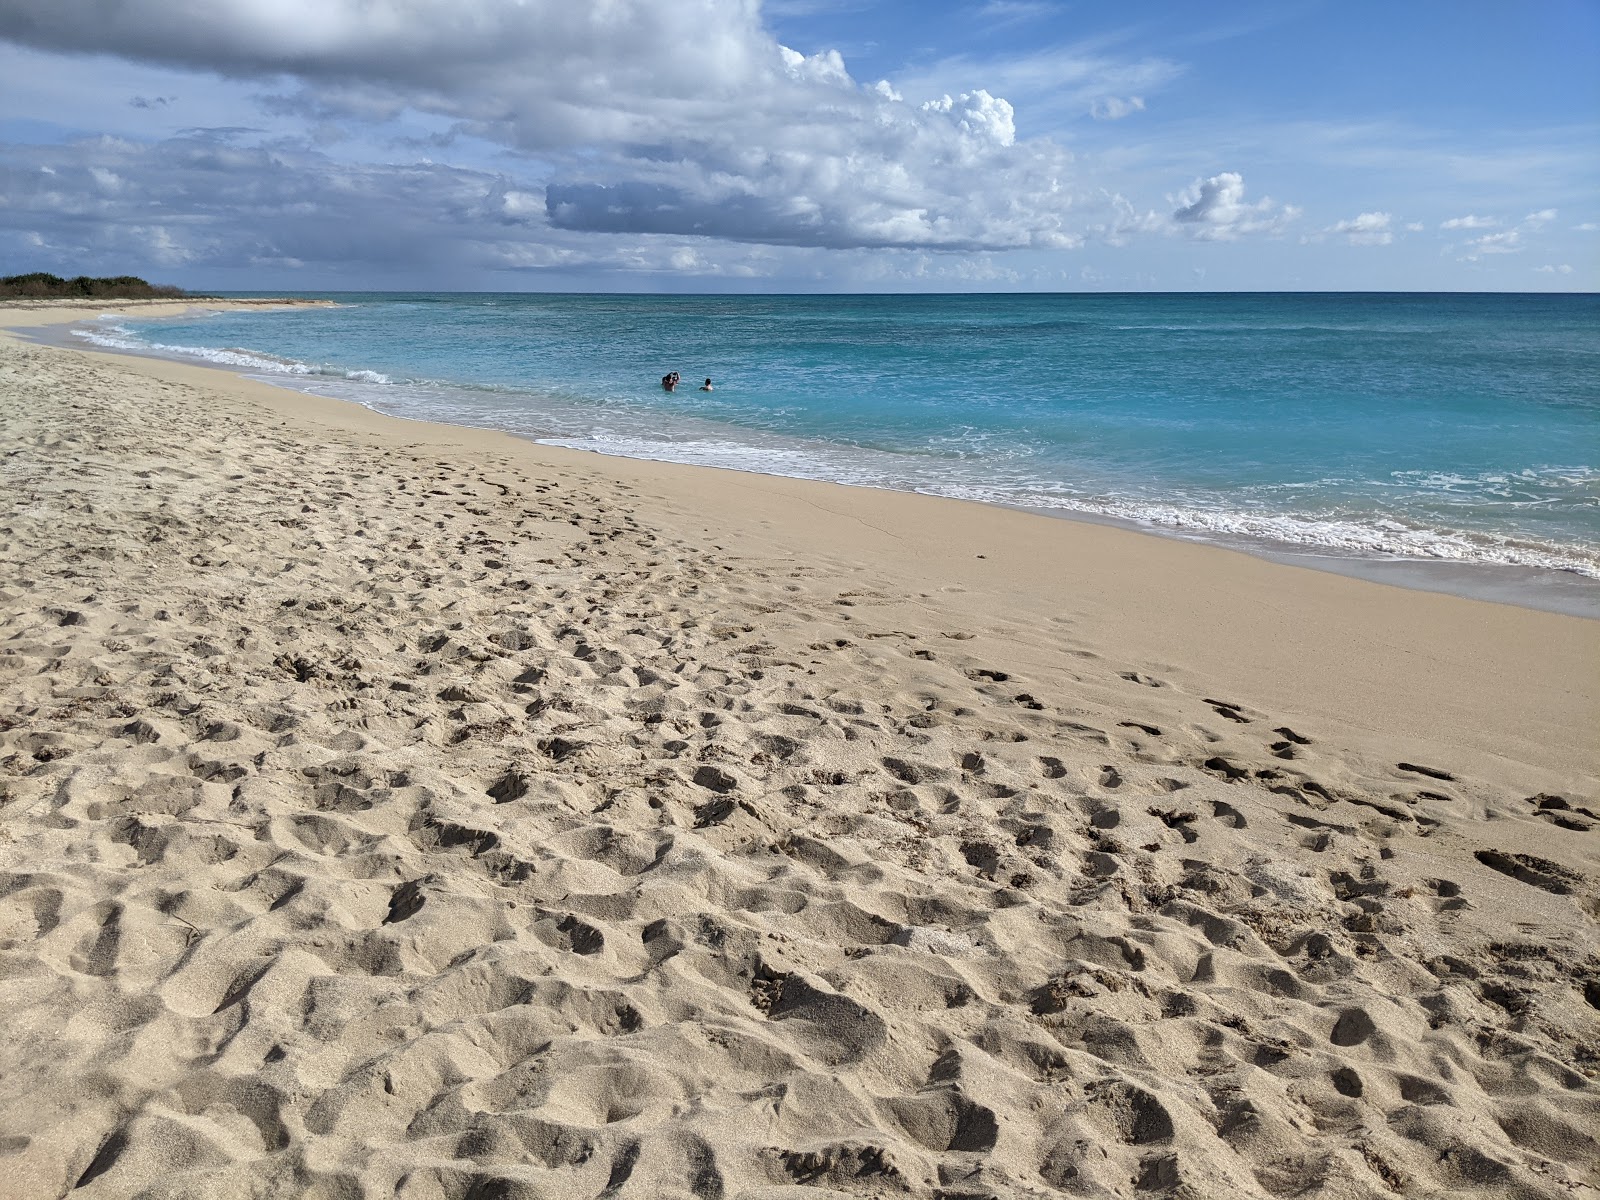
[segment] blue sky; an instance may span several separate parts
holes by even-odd
[[[192,287],[305,290],[406,288],[749,291],[1343,289],[1600,291],[1600,2],[1527,0],[1520,3],[1057,3],[1050,0],[220,0],[197,6],[165,0],[0,0],[0,271],[131,272]]]

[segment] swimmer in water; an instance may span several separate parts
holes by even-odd
[[[670,393],[674,391],[680,379],[679,373],[674,371],[662,377],[661,384],[664,390]]]
[[[713,391],[712,379],[707,377],[703,385],[699,390],[705,392],[709,392]]]

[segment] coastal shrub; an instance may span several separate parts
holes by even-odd
[[[0,278],[0,298],[31,298],[70,299],[85,298],[108,299],[168,299],[195,298],[181,289],[168,285],[154,285],[136,276],[96,277],[80,276],[67,280],[51,273],[36,272]]]

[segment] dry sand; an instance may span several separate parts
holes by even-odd
[[[1600,623],[1376,585],[1130,532],[922,498],[551,451],[504,436],[399,421],[200,369],[4,342],[0,354],[0,1184],[7,1197],[465,1197],[1580,1196],[1600,1185],[1600,788]]]

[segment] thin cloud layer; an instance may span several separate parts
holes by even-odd
[[[0,207],[20,230],[10,248],[0,233],[0,248],[31,251],[65,262],[128,258],[169,267],[295,266],[312,261],[336,269],[411,266],[559,267],[586,263],[593,255],[526,229],[525,198],[503,177],[434,164],[396,165],[341,165],[313,152],[243,144],[233,131],[197,131],[152,145],[101,136],[65,146],[13,147],[8,161],[0,164]]]
[[[1119,120],[1145,109],[1145,100],[1139,96],[1132,96],[1125,98],[1110,96],[1095,100],[1090,107],[1090,113],[1096,120]]]
[[[1516,254],[1527,248],[1527,235],[1536,235],[1558,216],[1556,209],[1548,208],[1529,213],[1512,227],[1467,240],[1453,248],[1458,252],[1458,261],[1476,263],[1488,256]],[[1445,222],[1440,228],[1454,230],[1471,230],[1498,226],[1500,221],[1483,218],[1469,218],[1470,222],[1458,219]]]

